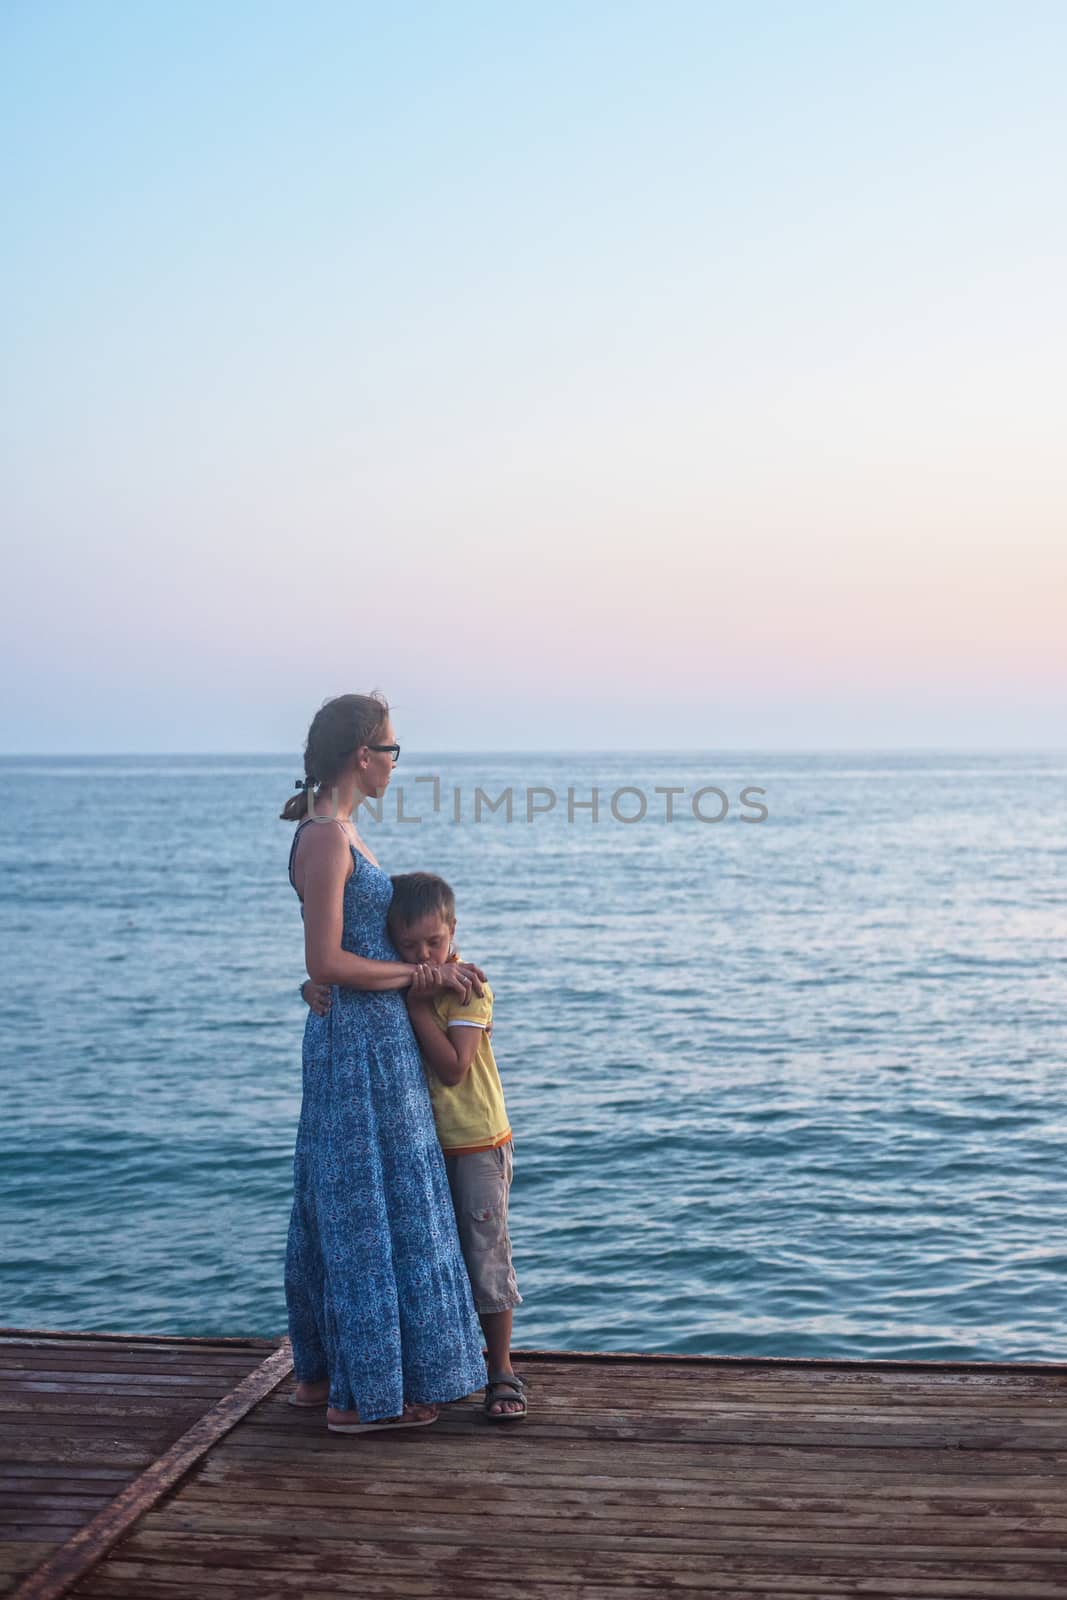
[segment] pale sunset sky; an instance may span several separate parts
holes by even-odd
[[[380,686],[395,703],[398,736],[414,749],[1017,747],[1067,743],[1067,455],[1064,448],[1067,7],[1062,0],[935,0],[481,4],[239,0],[9,0],[0,12],[3,197],[3,617],[6,669],[0,752],[294,751],[324,696]]]

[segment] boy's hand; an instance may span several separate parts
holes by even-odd
[[[439,987],[439,978],[442,968],[432,964],[424,963],[415,965],[410,984],[406,992],[406,996],[409,1002],[428,1002]]]
[[[332,995],[330,987],[316,984],[308,978],[301,986],[301,994],[309,1008],[318,1016],[326,1016],[331,1008]]]

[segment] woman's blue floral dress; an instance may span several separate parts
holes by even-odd
[[[303,1096],[294,1163],[294,1198],[288,1240],[285,1280],[295,1375],[306,1382],[330,1380],[330,1405],[358,1411],[364,1421],[397,1416],[406,1402],[447,1402],[471,1393],[485,1384],[485,1362],[418,1047],[400,991],[378,993],[335,987],[327,1016],[307,1015],[303,1050]],[[342,947],[370,959],[397,961],[385,924],[393,888],[387,875],[351,846],[355,865],[344,890]]]

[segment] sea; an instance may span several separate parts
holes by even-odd
[[[516,1138],[511,1227],[521,1294],[514,1335],[519,1348],[838,1358],[1063,1360],[1067,1354],[1067,752],[409,754],[405,749],[378,817],[364,811],[362,830],[387,871],[439,871],[456,889],[460,952],[486,969],[496,995],[494,1042]],[[210,1335],[275,1335],[284,1330],[283,1261],[300,1090],[302,929],[285,866],[293,828],[278,817],[302,763],[283,755],[0,759],[0,1031],[3,1073],[0,1322],[9,1327]]]

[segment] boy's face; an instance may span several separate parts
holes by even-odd
[[[447,961],[456,922],[447,920],[439,913],[430,913],[408,925],[391,924],[392,939],[401,959],[412,964],[429,963],[440,965]]]

